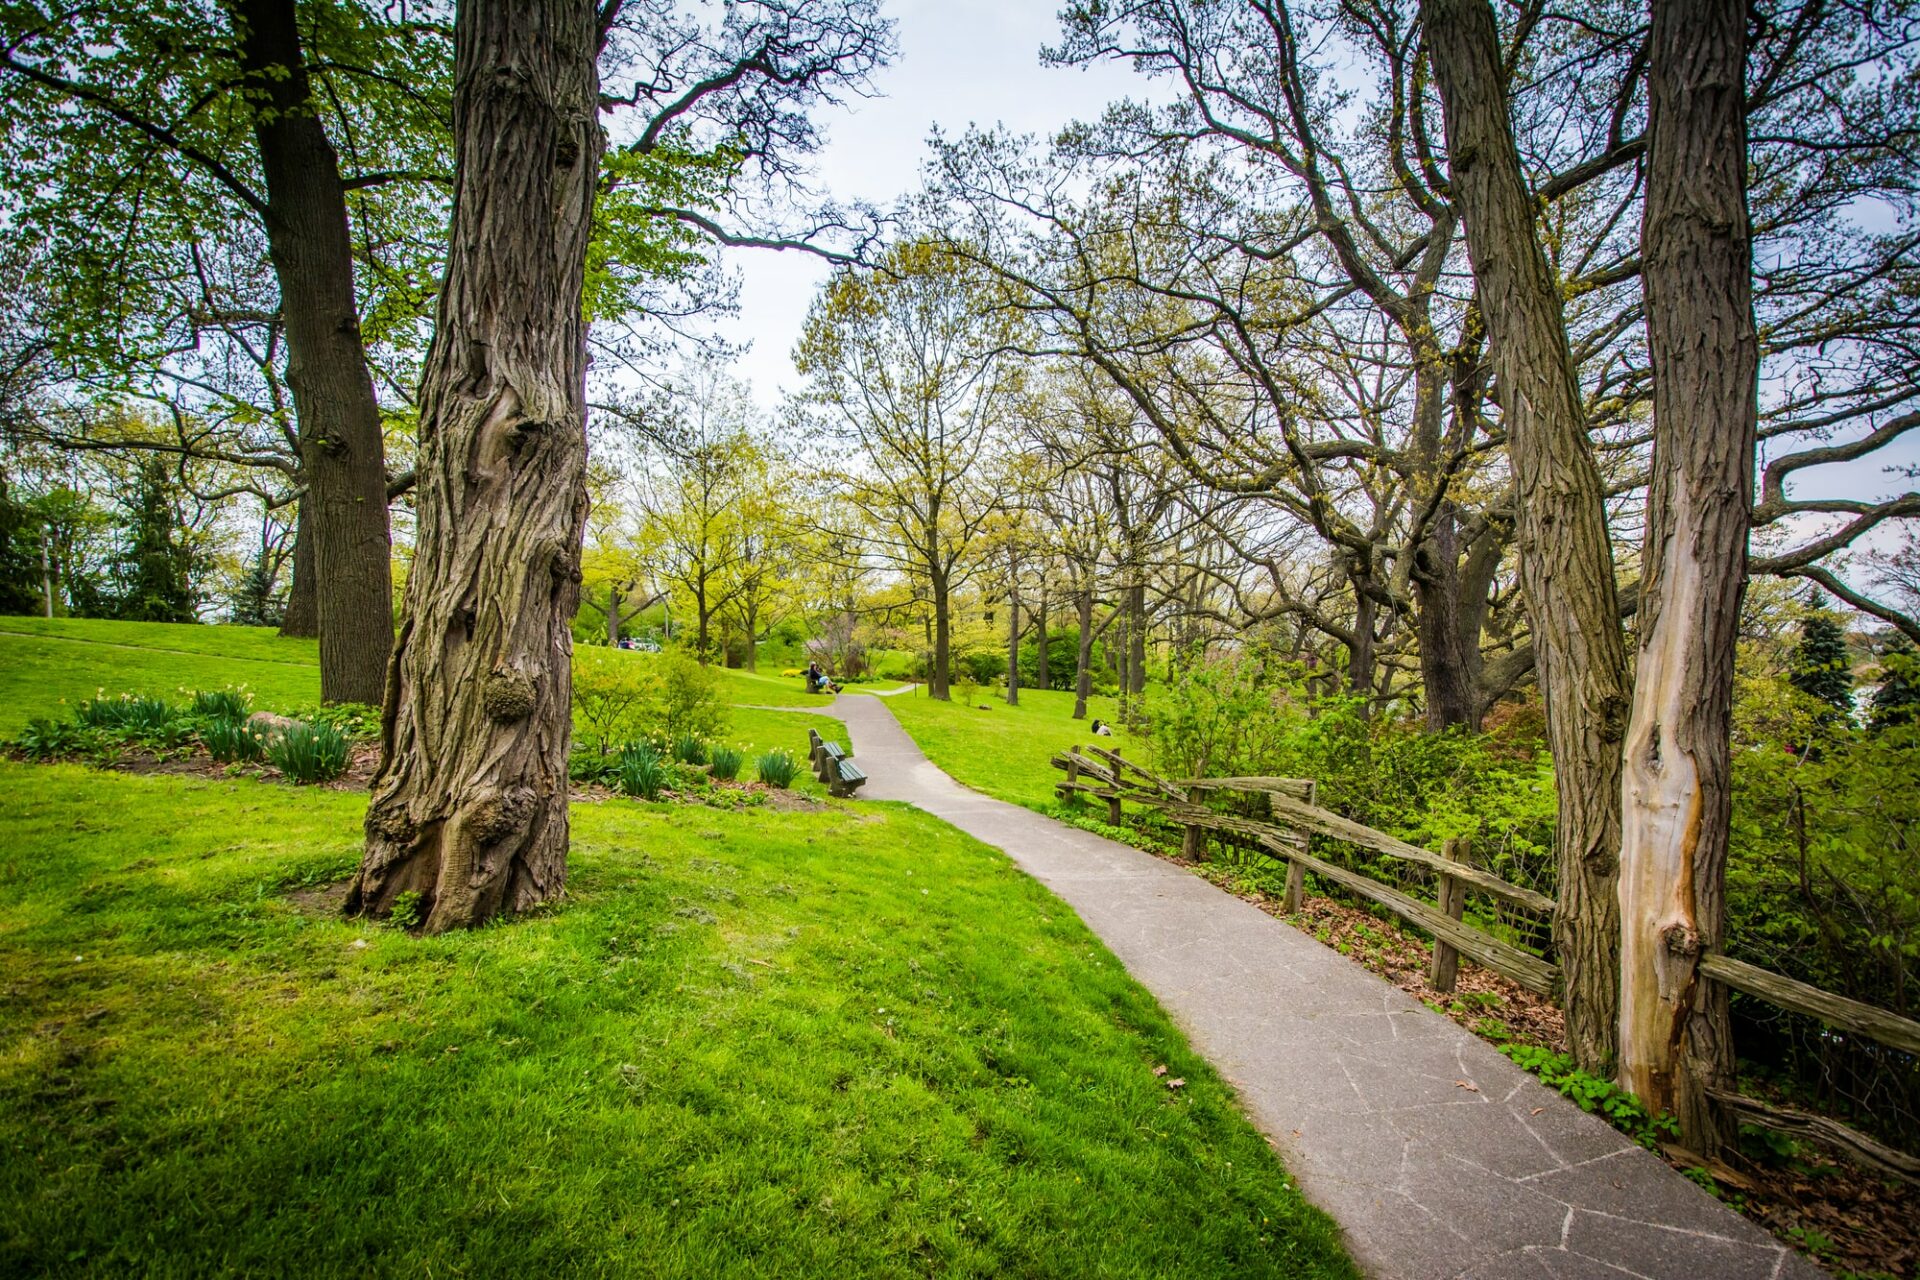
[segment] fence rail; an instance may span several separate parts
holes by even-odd
[[[1314,780],[1267,777],[1165,779],[1111,749],[1075,747],[1051,759],[1067,776],[1055,789],[1062,796],[1092,796],[1107,802],[1110,822],[1120,825],[1123,801],[1158,809],[1186,830],[1185,853],[1198,855],[1206,832],[1220,833],[1288,866],[1286,911],[1299,910],[1306,870],[1377,903],[1436,938],[1433,984],[1441,992],[1454,989],[1453,955],[1464,955],[1527,990],[1558,1001],[1561,971],[1551,962],[1501,940],[1463,919],[1464,891],[1473,889],[1525,910],[1551,916],[1553,899],[1468,864],[1463,841],[1439,854],[1365,826],[1314,804]],[[1920,1057],[1920,1022],[1821,989],[1722,954],[1702,956],[1699,973],[1734,990]],[[1920,1162],[1830,1119],[1775,1107],[1720,1089],[1712,1094],[1743,1120],[1824,1141],[1885,1172],[1920,1183]],[[1312,834],[1427,870],[1436,875],[1438,904],[1428,904],[1398,888],[1315,855],[1309,845]],[[1221,792],[1256,797],[1257,815],[1223,813],[1203,803],[1205,795]]]

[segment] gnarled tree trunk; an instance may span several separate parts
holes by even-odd
[[[1564,982],[1569,1044],[1578,1065],[1591,1073],[1612,1074],[1617,1040],[1619,933],[1618,871],[1621,747],[1628,707],[1626,667],[1600,477],[1591,453],[1556,280],[1534,231],[1534,208],[1513,138],[1493,13],[1486,0],[1423,0],[1422,12],[1442,102],[1453,192],[1461,212],[1491,350],[1515,482],[1521,581],[1528,600],[1557,780],[1556,860],[1559,891],[1553,931]]]
[[[304,584],[296,553],[295,592],[314,591],[323,700],[374,703],[381,699],[393,634],[388,497],[380,416],[360,334],[351,242],[338,158],[316,113],[292,0],[233,0],[247,86],[261,98],[253,126],[267,188],[266,237],[279,284],[288,355],[287,380],[294,399],[301,466],[308,487],[300,503],[300,537],[311,543],[311,569]]]
[[[579,554],[586,513],[582,277],[603,136],[597,121],[596,12],[589,0],[469,0],[456,16],[455,205],[447,274],[423,384],[417,548],[383,716],[383,756],[366,819],[366,852],[347,910],[386,913],[402,891],[422,894],[428,932],[477,923],[559,895],[566,872],[571,634],[580,583]]]
[[[1625,762],[1621,903],[1623,925],[1620,1080],[1652,1108],[1676,1113],[1688,1147],[1712,1156],[1730,1136],[1706,1089],[1731,1079],[1733,1064],[1726,991],[1698,974],[1698,957],[1721,944],[1731,803],[1731,699],[1754,481],[1758,354],[1751,298],[1751,243],[1746,197],[1744,79],[1746,8],[1739,0],[1655,0],[1650,44],[1648,188],[1642,228],[1643,277],[1654,382],[1654,448],[1639,622],[1640,648]]]

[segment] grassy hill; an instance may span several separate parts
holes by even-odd
[[[1114,698],[1090,698],[1088,720],[1072,720],[1073,693],[1048,690],[1021,690],[1018,706],[1008,706],[1000,690],[976,689],[964,700],[957,691],[952,702],[936,702],[919,693],[888,698],[889,708],[930,759],[958,781],[997,798],[1044,811],[1054,803],[1053,785],[1065,776],[1050,765],[1051,756],[1073,745],[1098,745],[1146,758],[1143,741],[1117,728],[1112,738],[1095,738],[1090,731],[1092,718],[1111,720],[1116,714]]]
[[[1331,1223],[1306,1204],[1217,1077],[1075,916],[1001,856],[913,809],[868,803],[799,811],[610,803],[577,806],[568,898],[531,918],[460,935],[418,940],[391,926],[340,919],[331,890],[356,864],[364,796],[354,793],[0,762],[0,1151],[0,1273],[46,1275],[724,1275],[1350,1276]],[[258,634],[199,628],[200,653],[71,624],[66,638],[8,627],[2,644],[131,645],[121,671],[186,657],[181,685],[225,684],[236,663],[271,666]],[[33,687],[2,668],[13,715],[51,711],[64,686]]]
[[[263,708],[290,709],[316,703],[319,697],[318,649],[314,640],[285,639],[269,628],[0,617],[0,737],[13,736],[33,715],[61,716],[63,703],[70,707],[105,690],[109,695],[125,692],[177,698],[182,689],[246,688]]]

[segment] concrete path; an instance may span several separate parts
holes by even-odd
[[[1412,1279],[1555,1280],[1634,1276],[1700,1280],[1821,1276],[1819,1270],[1598,1120],[1543,1087],[1490,1046],[1328,947],[1173,864],[963,788],[927,760],[881,700],[850,694],[819,710],[845,721],[868,782],[862,798],[907,801],[1006,853],[1078,913],[1238,1090],[1249,1115],[1278,1148],[1308,1197],[1342,1224],[1350,1252],[1371,1277]]]

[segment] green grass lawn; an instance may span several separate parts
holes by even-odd
[[[0,617],[0,737],[14,736],[32,716],[57,716],[100,692],[150,694],[180,701],[180,690],[243,687],[251,691],[258,706],[286,711],[316,703],[319,697],[317,641],[285,639],[269,628]]]
[[[929,758],[958,781],[991,796],[1044,811],[1054,804],[1053,786],[1065,776],[1050,765],[1051,756],[1073,745],[1098,745],[1146,760],[1143,742],[1117,727],[1112,738],[1096,738],[1089,732],[1092,719],[1112,720],[1116,713],[1113,698],[1090,698],[1088,720],[1072,720],[1073,693],[1048,690],[1021,690],[1019,706],[1008,706],[999,690],[975,689],[970,699],[942,703],[918,694],[889,697],[884,701]]]
[[[570,895],[557,909],[499,927],[427,940],[337,915],[300,895],[348,874],[357,857],[363,797],[238,780],[211,782],[0,763],[0,1151],[0,1273],[48,1275],[1018,1275],[1022,1276],[1351,1275],[1330,1223],[1305,1203],[1220,1082],[1076,918],[1001,856],[914,810],[872,804],[806,813],[651,806],[621,801],[577,807]]]

